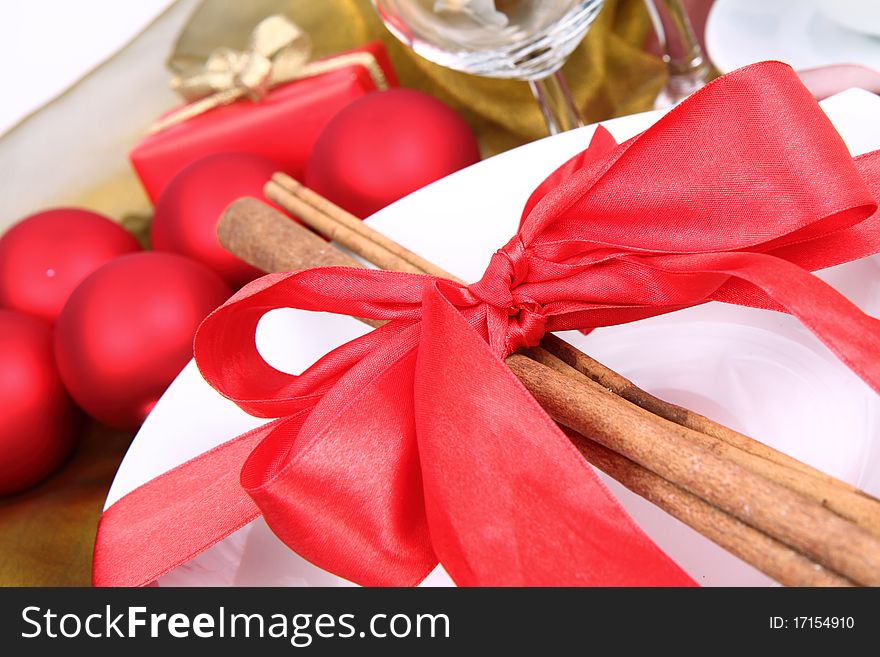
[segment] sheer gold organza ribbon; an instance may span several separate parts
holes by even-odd
[[[249,47],[241,51],[223,46],[212,51],[202,66],[186,73],[176,75],[171,82],[171,88],[182,96],[189,104],[163,117],[151,126],[150,133],[156,133],[218,107],[229,104],[245,97],[258,102],[276,85],[317,75],[353,65],[364,66],[379,89],[388,89],[385,73],[372,54],[366,51],[347,53],[316,61],[309,61],[312,48],[310,36],[288,18],[276,13],[260,21],[251,33]]]

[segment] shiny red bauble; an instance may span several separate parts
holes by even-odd
[[[0,306],[36,316],[51,322],[55,320],[71,293],[82,280],[98,268],[117,256],[141,249],[136,240],[129,232],[108,218],[90,211],[71,208],[60,208],[40,212],[24,219],[8,230],[0,239]]]
[[[330,121],[318,137],[307,165],[305,183],[311,188],[362,219],[420,187],[480,160],[477,142],[468,125],[454,110],[432,96],[414,90],[397,88],[369,94],[349,104]]]
[[[220,153],[197,160],[182,170],[163,191],[157,202],[151,229],[152,247],[157,250],[175,252],[197,260],[214,270],[230,285],[236,288],[263,274],[222,247],[217,237],[217,223],[223,211],[232,201],[244,196],[262,198],[264,185],[280,167],[266,158],[244,153]]]
[[[0,310],[0,496],[18,492],[39,482],[64,460],[73,446],[80,416],[65,390],[57,372],[53,352],[51,325],[42,320],[10,310]]]
[[[231,291],[219,276],[202,264],[175,254],[154,252],[145,252],[120,257],[94,272],[74,291],[56,322],[55,353],[62,380],[73,398],[87,413],[108,425],[120,428],[132,428],[138,425],[192,355],[192,341],[198,325],[205,316],[229,297]]]

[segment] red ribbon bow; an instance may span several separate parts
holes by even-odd
[[[712,300],[787,311],[799,318],[875,390],[880,390],[880,325],[808,271],[871,255],[880,249],[880,229],[874,192],[880,189],[880,153],[853,159],[824,114],[786,65],[765,62],[724,76],[674,109],[649,130],[619,146],[600,127],[588,149],[555,171],[528,199],[517,235],[494,256],[482,280],[469,286],[426,276],[370,270],[335,268],[267,275],[244,288],[205,320],[195,340],[196,361],[208,382],[250,414],[278,419],[175,468],[124,497],[104,513],[93,567],[97,584],[144,584],[191,558],[261,513],[276,534],[304,558],[353,581],[371,585],[416,585],[440,561],[459,585],[681,585],[693,582],[641,532],[554,423],[501,361],[519,346],[536,344],[545,331],[592,328],[636,320]],[[300,376],[285,375],[266,364],[255,350],[254,333],[261,315],[282,306],[392,321],[326,355]]]

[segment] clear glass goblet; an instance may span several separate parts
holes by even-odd
[[[565,61],[583,38],[604,3],[604,0],[373,0],[373,4],[390,32],[421,56],[442,66],[479,76],[527,80],[540,107],[549,131],[553,134],[584,125],[560,70]]]

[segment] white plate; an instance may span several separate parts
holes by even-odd
[[[880,71],[880,38],[850,30],[831,20],[810,0],[716,0],[708,16],[705,33],[706,45],[710,57],[719,70],[727,72],[750,63],[771,59],[782,60],[797,69],[834,64],[862,64]]]
[[[880,494],[880,440],[877,435],[880,399],[792,318],[781,314],[715,303],[591,334],[566,334],[568,339],[653,392],[714,417],[844,479]],[[469,281],[479,278],[491,255],[515,231],[522,206],[531,190],[556,166],[587,145],[593,126],[526,145],[473,166],[414,193],[368,219],[371,225]],[[192,363],[185,368],[148,417],[121,466],[107,500],[107,506],[142,483],[213,446],[259,424],[209,388]],[[301,560],[275,538],[262,521],[257,521],[162,579],[160,584],[249,585],[325,585],[345,582]],[[770,580],[661,511],[613,483],[612,487],[652,538],[701,583],[721,585],[769,584]],[[262,320],[256,339],[262,353],[275,367],[295,374],[330,349],[369,329],[351,318],[276,309]],[[880,148],[880,97],[854,89],[822,103],[855,154]],[[871,258],[825,272],[826,278],[869,312],[880,313],[880,262]],[[661,115],[651,113],[621,118],[605,124],[620,141],[646,128]],[[438,569],[428,583],[449,584],[448,576]]]

